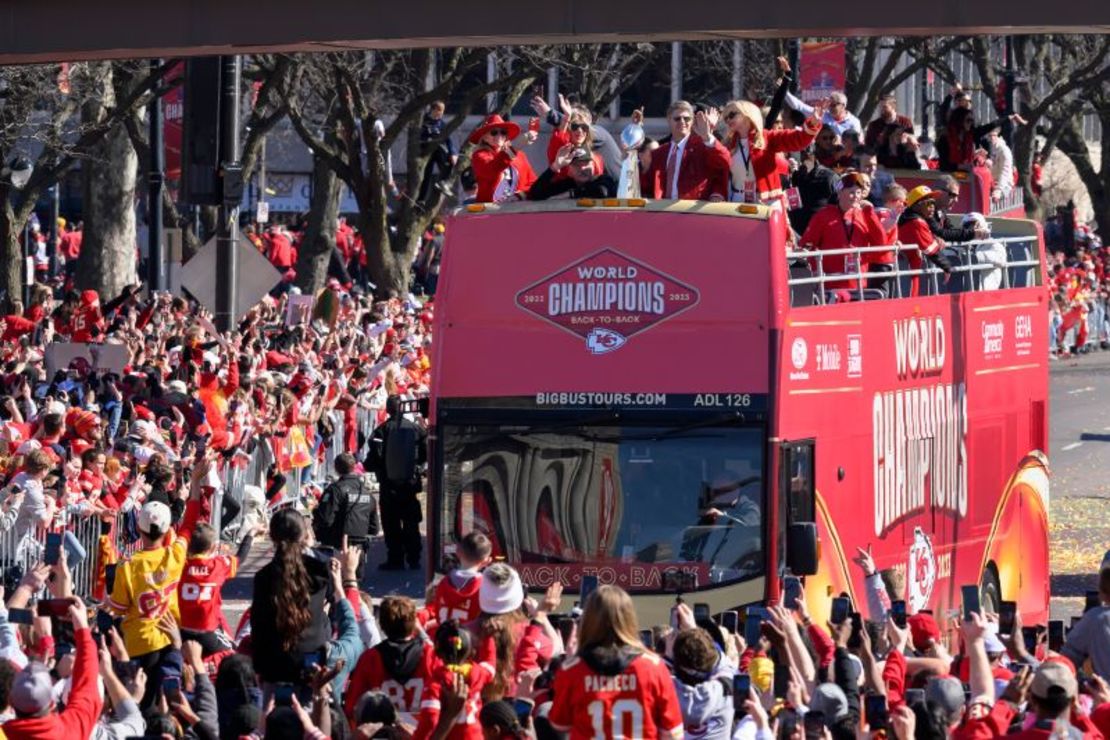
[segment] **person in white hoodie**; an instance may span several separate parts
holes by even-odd
[[[727,740],[732,737],[734,711],[731,682],[733,670],[722,661],[722,657],[709,633],[701,628],[681,630],[675,639],[672,650],[674,675],[673,680],[681,711],[687,740]]]

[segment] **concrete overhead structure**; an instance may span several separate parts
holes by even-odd
[[[0,0],[0,64],[93,59],[222,54],[274,50],[332,51],[342,49],[399,48],[630,40],[829,36],[975,34],[983,33],[1110,32],[1110,0],[1069,0],[1060,4],[1033,0],[932,0],[928,3],[883,2],[875,0],[799,0],[731,4],[717,0],[476,0],[129,0]]]

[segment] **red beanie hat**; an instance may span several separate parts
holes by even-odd
[[[907,621],[911,634],[911,640],[916,650],[923,652],[928,650],[930,641],[939,642],[941,635],[940,630],[933,616],[927,613],[920,612],[909,617]]]

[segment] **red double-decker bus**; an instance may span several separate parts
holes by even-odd
[[[1048,617],[1046,424],[1048,327],[1039,227],[1025,220],[993,220],[994,262],[962,258],[947,281],[930,267],[915,273],[901,260],[892,297],[859,286],[846,302],[831,303],[826,283],[845,277],[827,275],[811,254],[788,254],[781,212],[761,206],[678,201],[606,200],[472,207],[450,221],[437,298],[432,405],[429,562],[438,562],[469,529],[482,529],[533,589],[558,580],[572,593],[584,572],[631,591],[647,619],[665,621],[676,590],[719,611],[775,598],[784,573],[802,573],[818,612],[832,592],[848,591],[861,604],[862,575],[849,562],[857,547],[871,547],[878,567],[904,569],[910,609],[957,607],[961,584],[981,584],[984,601],[1017,600],[1027,620]],[[910,297],[916,279],[922,295]]]

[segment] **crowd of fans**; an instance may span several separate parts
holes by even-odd
[[[1045,223],[1045,242],[1052,257],[1048,264],[1050,303],[1050,357],[1064,358],[1093,351],[1110,349],[1110,307],[1107,302],[1110,297],[1110,257],[1097,234],[1076,219],[1073,206],[1058,208],[1058,213]]]
[[[218,738],[490,738],[886,738],[1106,737],[1110,732],[1110,566],[1104,566],[1083,615],[1065,632],[1062,623],[1024,627],[1019,613],[1002,602],[999,615],[981,610],[976,599],[948,616],[906,612],[904,575],[896,569],[877,571],[868,551],[859,550],[866,603],[853,605],[845,593],[819,608],[832,616],[821,625],[811,615],[817,606],[787,577],[782,597],[763,607],[711,616],[707,606],[676,598],[669,622],[642,630],[632,600],[622,589],[586,578],[573,610],[560,612],[564,589],[556,582],[542,594],[530,595],[514,568],[491,558],[492,546],[485,534],[472,531],[459,542],[456,565],[428,590],[426,604],[392,594],[375,603],[358,587],[356,548],[324,548],[315,543],[309,521],[296,507],[280,507],[268,521],[274,559],[255,575],[252,606],[231,638],[220,625],[218,593],[236,558],[214,552],[212,532],[197,521],[208,497],[203,464],[192,474],[184,516],[176,527],[165,504],[150,501],[141,508],[142,549],[116,569],[109,599],[98,608],[74,597],[66,557],[30,569],[0,607],[0,729],[7,738],[105,737]],[[217,596],[202,607],[194,602],[207,587]]]
[[[373,300],[366,288],[367,251],[355,229],[339,221],[334,277],[307,307],[292,287],[299,235],[280,222],[248,237],[286,277],[232,332],[218,333],[195,303],[131,287],[105,304],[96,293],[39,284],[1,320],[0,525],[6,566],[38,549],[41,563],[5,569],[0,626],[0,732],[10,738],[268,738],[578,738],[963,737],[1110,736],[1110,566],[1101,572],[1099,593],[1065,640],[1049,645],[1047,625],[1028,629],[973,608],[953,617],[905,613],[904,584],[896,571],[877,572],[867,552],[860,551],[867,603],[833,603],[834,622],[816,624],[804,594],[789,590],[765,608],[715,615],[678,597],[668,622],[642,630],[628,593],[587,579],[572,610],[559,584],[530,595],[514,569],[493,559],[491,541],[479,531],[463,536],[449,571],[430,585],[424,602],[394,595],[375,600],[362,590],[370,538],[384,530],[387,554],[381,570],[420,569],[420,501],[425,426],[416,401],[427,394],[434,299]],[[997,260],[984,217],[968,213],[958,225],[946,218],[961,185],[953,176],[906,191],[889,170],[925,167],[911,122],[886,98],[876,119],[862,126],[839,93],[812,107],[789,93],[790,67],[780,59],[781,79],[768,109],[744,99],[717,107],[677,101],[667,111],[668,137],[638,145],[644,196],[759,203],[787,211],[794,244],[812,250],[908,244],[911,268],[930,262],[949,272],[948,246],[973,241],[985,261]],[[623,153],[587,110],[561,97],[556,111],[538,97],[532,105],[552,126],[545,169],[538,176],[515,145],[521,126],[493,114],[472,132],[470,196],[477,201],[614,196]],[[936,165],[946,170],[988,165],[997,200],[1012,189],[1014,163],[1000,131],[1021,119],[976,126],[967,96],[957,87],[945,104]],[[1059,343],[1074,328],[1083,347],[1088,323],[1109,344],[1102,252],[1090,244],[1052,265]],[[894,250],[871,253],[862,266],[839,254],[817,261],[838,301],[866,291],[891,292]],[[254,577],[251,606],[235,626],[227,622],[220,593],[261,538],[274,554]],[[246,486],[241,497],[223,496],[222,481],[262,444],[272,451],[265,487]],[[46,348],[58,342],[117,345],[127,359],[120,368],[103,368],[97,353],[52,369]],[[434,294],[443,225],[435,223],[416,261],[416,281]],[[94,553],[74,545],[70,523],[96,520],[103,534]],[[72,278],[80,248],[80,224],[64,232],[64,280]],[[96,584],[78,599],[71,567],[87,557],[95,562]],[[428,165],[429,180],[448,177],[459,156],[447,145]],[[45,236],[32,227],[36,270],[48,281]],[[429,141],[442,129],[443,105],[434,104],[425,123]],[[309,479],[303,471],[333,458],[334,480]],[[373,413],[376,431],[365,439],[358,414]],[[208,522],[237,522],[234,538]],[[528,126],[523,145],[537,141],[537,126]]]

